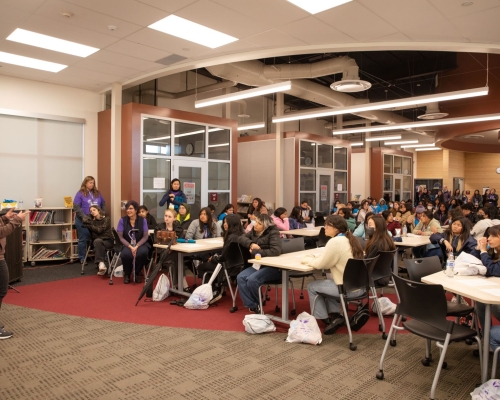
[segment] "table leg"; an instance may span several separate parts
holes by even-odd
[[[482,373],[481,382],[484,383],[488,380],[489,350],[490,346],[489,340],[490,336],[491,320],[491,304],[485,304],[485,321],[483,329],[483,338],[484,342],[483,344]]]
[[[283,320],[288,321],[289,309],[289,275],[289,271],[284,269],[282,271],[282,309],[281,307],[282,313],[282,318]]]
[[[393,273],[396,275],[398,275],[398,253],[399,247],[396,246],[396,251],[394,255],[393,262]]]
[[[190,293],[184,292],[183,288],[184,272],[184,257],[183,253],[179,251],[178,254],[178,276],[177,289],[170,289],[171,293],[188,297],[190,296]]]

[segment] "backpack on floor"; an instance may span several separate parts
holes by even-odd
[[[166,299],[169,295],[170,283],[168,278],[165,274],[161,274],[160,278],[159,279],[153,292],[152,299],[154,301],[162,301]]]
[[[185,302],[184,307],[190,309],[207,309],[211,300],[213,299],[213,294],[212,285],[222,267],[223,266],[219,263],[215,269],[208,283],[202,285],[197,287],[193,292],[187,301]]]
[[[297,316],[296,320],[291,321],[286,342],[293,343],[306,343],[316,345],[321,344],[322,340],[322,335],[318,325],[315,317],[311,315],[306,312],[302,312]]]

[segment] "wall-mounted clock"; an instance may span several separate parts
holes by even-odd
[[[497,167],[496,169],[496,173],[499,174],[500,174],[500,167]]]
[[[194,147],[192,143],[188,143],[186,146],[186,154],[190,156],[191,155],[192,155],[194,151]]]
[[[312,161],[313,161],[311,157],[307,156],[309,157],[306,157],[304,161],[306,163],[304,164],[308,166],[312,165]]]

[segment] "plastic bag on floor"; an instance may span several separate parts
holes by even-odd
[[[316,345],[322,343],[322,335],[318,325],[315,317],[312,316],[306,312],[302,312],[297,316],[296,320],[291,321],[286,341],[290,343],[306,343]]]
[[[470,393],[472,397],[472,400],[500,400],[500,380],[496,379],[491,379],[480,386]]]
[[[386,297],[379,297],[377,300],[381,308],[381,311],[383,315],[393,315],[395,312],[396,308],[396,304],[394,304],[391,300]],[[377,314],[377,306],[375,301],[373,301],[372,304],[372,311]]]
[[[272,332],[276,330],[274,323],[270,319],[270,318],[265,315],[259,314],[249,314],[244,317],[243,324],[247,333],[256,334],[263,333]]]
[[[213,273],[208,283],[202,285],[196,288],[187,301],[185,302],[184,307],[188,309],[207,309],[211,300],[213,299],[213,295],[212,284],[222,267],[221,264],[218,264]]]
[[[162,274],[159,279],[153,292],[152,299],[154,301],[162,301],[166,299],[169,295],[170,283],[168,277],[164,274]]]

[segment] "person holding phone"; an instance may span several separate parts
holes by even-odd
[[[9,272],[5,257],[6,237],[13,232],[16,228],[20,226],[25,219],[29,215],[29,211],[15,213],[14,209],[10,209],[7,213],[0,217],[0,308],[4,297],[6,296],[8,290],[9,278]],[[13,333],[5,330],[3,325],[0,323],[0,339],[7,339],[13,336]]]
[[[183,203],[187,203],[187,199],[185,194],[181,189],[181,183],[179,179],[173,178],[170,185],[170,190],[168,190],[159,202],[159,206],[162,207],[166,203],[168,208],[173,208],[177,213],[179,210],[179,206]]]

